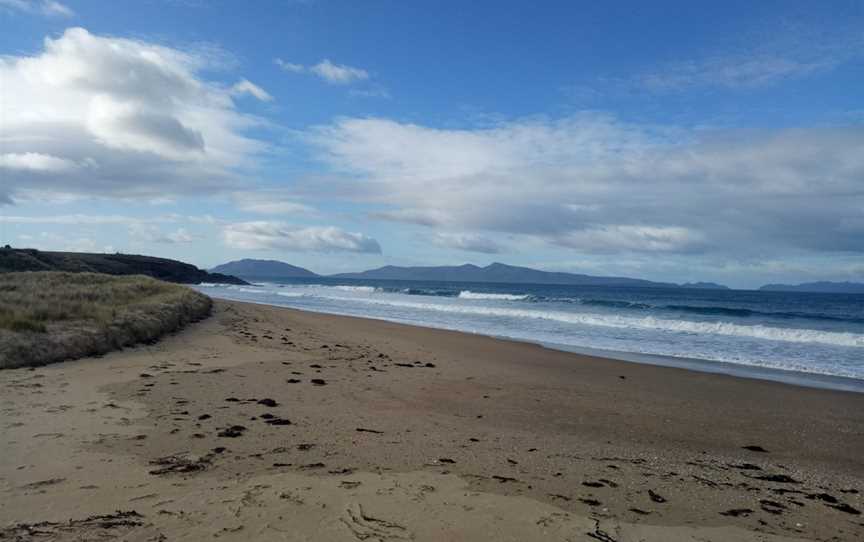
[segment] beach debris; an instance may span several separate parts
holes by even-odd
[[[450,458],[445,458],[440,458],[437,460],[441,463],[450,464],[454,464],[457,462],[456,461]]]
[[[766,512],[776,515],[782,514],[782,511],[786,509],[786,506],[778,502],[765,499],[760,500],[761,509]]]
[[[601,501],[595,499],[589,498],[580,498],[579,500],[585,504],[589,505],[590,506],[599,506],[602,504]]]
[[[292,378],[286,380],[287,383],[295,384],[296,383],[300,383],[301,381],[300,379]]]
[[[628,510],[639,515],[650,515],[651,513],[650,511],[646,511],[638,508],[629,508]]]
[[[597,488],[604,487],[604,484],[600,482],[582,482],[582,485],[588,487]]]
[[[307,451],[315,447],[315,444],[311,443],[301,443],[296,446],[297,449],[301,451]]]
[[[566,501],[570,501],[573,500],[569,497],[564,495],[558,494],[553,494],[551,493],[547,495],[551,498]]]
[[[650,489],[649,488],[648,493],[650,498],[653,502],[658,503],[663,503],[667,502],[667,499]]]
[[[753,478],[760,480],[772,482],[781,483],[799,484],[802,483],[787,475],[783,474],[769,474],[765,475],[756,476]]]
[[[854,515],[861,515],[861,511],[853,507],[846,503],[841,503],[837,504],[828,504],[827,506],[835,509],[839,511]]]
[[[493,475],[491,478],[501,483],[514,482],[519,482],[516,478],[504,476],[497,475]]]
[[[750,514],[754,512],[752,509],[746,508],[739,508],[737,509],[731,509],[724,512],[720,512],[720,515],[731,517],[738,517],[742,516],[746,517]]]
[[[229,427],[218,432],[216,436],[222,437],[233,438],[240,437],[246,431],[246,427],[239,425],[234,425]]]
[[[323,379],[319,379],[315,378],[317,379],[311,379],[310,381],[313,385],[320,386],[326,385],[326,381]]]
[[[314,469],[323,468],[327,465],[321,462],[314,462],[316,463],[311,463],[303,465],[300,466],[301,469]]]
[[[212,449],[212,452],[218,454],[224,453],[226,450],[226,448],[224,447],[216,447]]]
[[[354,489],[362,484],[360,483],[362,482],[354,481],[343,481],[341,482],[340,483],[340,487],[346,489]]]
[[[50,479],[33,482],[19,486],[19,488],[24,489],[36,489],[48,486],[56,485],[65,482],[66,478],[52,478]]]
[[[757,465],[749,463],[733,464],[729,463],[728,466],[738,469],[743,470],[763,470]]]
[[[742,449],[747,450],[752,452],[763,453],[768,453],[768,450],[767,450],[761,446],[757,445],[746,445],[748,446],[743,446]]]
[[[273,418],[265,421],[268,425],[281,426],[290,425],[292,424],[291,420],[282,418]]]
[[[226,402],[240,402],[240,399],[239,399],[235,397],[230,397],[225,399]]]
[[[377,434],[383,434],[384,432],[382,431],[371,429],[359,427],[355,429],[358,432],[363,432]]]
[[[156,475],[160,475],[172,473],[187,473],[205,470],[210,464],[210,458],[207,456],[199,456],[184,454],[174,454],[149,461],[151,465],[159,466],[159,468],[149,471],[150,474]]]
[[[130,530],[144,526],[142,520],[143,516],[135,511],[118,511],[112,514],[90,516],[85,519],[73,520],[62,522],[42,522],[30,524],[22,523],[0,529],[0,540],[32,540],[36,538],[49,540],[62,539],[88,540],[119,539]]]
[[[265,399],[258,400],[257,403],[268,407],[274,407],[278,406],[278,404],[274,399],[268,398],[263,398]]]
[[[819,500],[831,504],[835,504],[839,502],[837,498],[829,494],[825,493],[813,493],[811,494],[806,494],[804,497],[810,500]]]
[[[261,418],[266,420],[275,418],[276,417],[272,414],[268,413],[263,413],[265,414],[261,414],[260,417]]]

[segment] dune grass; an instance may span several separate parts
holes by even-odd
[[[213,303],[208,297],[184,286],[164,282],[143,276],[115,276],[90,273],[43,272],[0,273],[0,368],[43,365],[49,363],[104,353],[141,342],[150,342],[191,322],[208,316]]]

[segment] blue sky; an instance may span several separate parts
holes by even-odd
[[[713,280],[745,288],[771,281],[864,280],[864,2],[849,2],[429,2],[342,2],[322,0],[243,3],[192,1],[109,2],[0,0],[0,234],[4,243],[48,249],[137,252],[179,258],[204,267],[243,257],[275,258],[327,273],[393,264],[416,265],[505,262],[549,269],[678,281]]]

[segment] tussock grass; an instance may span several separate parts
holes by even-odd
[[[49,363],[100,354],[137,343],[154,341],[163,335],[209,315],[212,305],[210,298],[184,286],[163,282],[144,276],[114,276],[91,273],[42,272],[0,273],[0,368],[43,365]]]

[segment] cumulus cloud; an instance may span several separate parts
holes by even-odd
[[[371,77],[367,71],[359,68],[336,64],[328,59],[323,60],[317,64],[309,66],[287,62],[278,58],[274,61],[279,67],[286,71],[293,73],[309,73],[319,77],[326,82],[331,84],[342,85],[368,80]]]
[[[82,28],[70,28],[57,38],[46,38],[43,51],[31,56],[8,56],[0,59],[0,78],[3,82],[3,98],[0,102],[0,114],[4,124],[0,140],[4,149],[0,162],[4,177],[1,198],[24,190],[104,196],[162,198],[167,196],[239,187],[245,183],[243,173],[267,145],[244,134],[261,122],[239,111],[232,99],[240,93],[266,100],[269,95],[246,79],[230,88],[204,79],[199,73],[213,61],[208,53],[200,55],[142,41],[94,35]]]
[[[5,9],[27,13],[36,14],[52,17],[70,17],[74,16],[74,12],[67,6],[54,0],[0,0],[0,11]]]
[[[294,227],[284,222],[272,221],[252,221],[225,225],[223,229],[224,240],[229,247],[252,250],[279,250],[303,252],[348,252],[381,254],[381,248],[377,240],[360,233],[348,232],[336,227]]]
[[[445,248],[452,248],[465,251],[489,254],[495,254],[503,251],[502,246],[493,240],[478,234],[462,233],[437,233],[432,236],[433,244]]]
[[[607,115],[588,113],[557,120],[541,119],[518,120],[480,129],[443,129],[376,118],[343,119],[310,131],[308,141],[318,148],[320,158],[343,175],[343,181],[329,184],[326,197],[337,197],[341,190],[352,200],[387,206],[373,217],[406,222],[447,230],[521,234],[585,252],[652,252],[685,253],[716,250],[744,255],[785,250],[864,252],[864,126],[777,130],[768,132],[710,132],[627,124]],[[303,194],[313,197],[317,188],[309,185]]]

